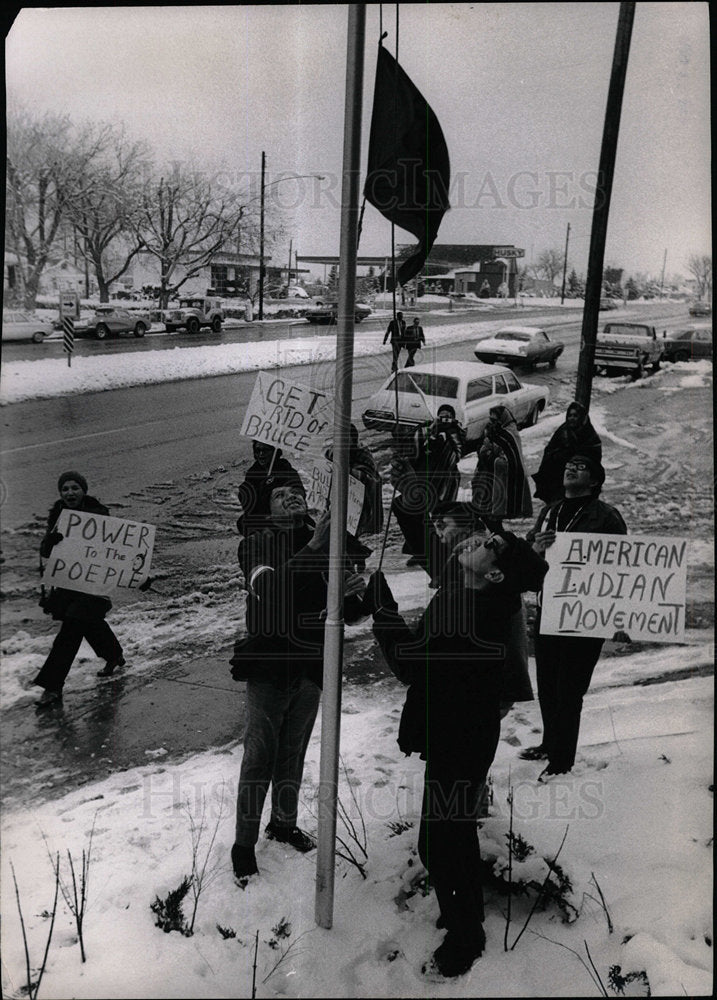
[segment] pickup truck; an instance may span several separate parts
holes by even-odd
[[[612,322],[606,324],[597,337],[593,370],[594,374],[609,374],[613,369],[623,374],[630,373],[634,381],[640,378],[648,365],[654,372],[659,369],[663,353],[662,340],[658,340],[655,327],[647,324],[624,322]]]
[[[201,297],[188,297],[179,300],[179,306],[163,310],[160,317],[167,331],[171,333],[179,329],[186,329],[189,334],[198,333],[202,327],[210,327],[213,332],[220,332],[225,315],[220,300],[215,298]]]

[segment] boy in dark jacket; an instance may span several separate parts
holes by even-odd
[[[45,689],[38,703],[41,707],[61,701],[63,685],[84,637],[97,656],[106,660],[106,665],[97,676],[108,676],[125,663],[121,646],[104,617],[112,606],[109,598],[53,587],[46,601],[46,609],[54,619],[63,622],[46,661],[32,683]],[[48,559],[53,547],[64,537],[54,528],[62,510],[69,509],[104,515],[109,515],[109,509],[87,493],[88,487],[85,477],[73,470],[61,474],[58,480],[60,499],[55,502],[49,513],[46,533],[40,545],[40,556]]]
[[[327,596],[329,513],[323,514],[315,525],[308,523],[305,491],[296,485],[279,485],[269,489],[267,525],[247,538],[245,566],[247,589],[247,635],[235,643],[232,677],[246,681],[246,722],[243,757],[237,795],[235,842],[230,853],[235,876],[239,879],[258,873],[255,850],[265,798],[271,783],[271,816],[266,835],[303,852],[313,849],[314,841],[297,826],[298,800],[305,755],[318,709],[323,676],[324,618]],[[365,586],[360,576],[348,575],[345,588],[345,618],[350,623],[364,616],[358,594]]]
[[[472,536],[454,549],[462,574],[442,585],[413,631],[405,623],[382,573],[377,572],[370,577],[363,609],[374,614],[374,633],[390,668],[408,688],[399,728],[398,745],[405,754],[418,753],[427,762],[418,849],[436,892],[446,937],[432,957],[431,968],[447,978],[465,973],[482,952],[485,941],[477,823],[481,790],[493,760],[499,738],[504,662],[512,615],[520,608],[520,592],[539,589],[548,566],[522,539],[508,535]]]

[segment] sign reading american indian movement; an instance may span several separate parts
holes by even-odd
[[[551,564],[544,580],[540,632],[546,635],[567,635],[612,638],[617,631],[625,632],[632,640],[672,643],[685,640],[686,575],[688,541],[680,538],[569,532],[559,532],[544,556]]]
[[[239,434],[258,441],[299,454],[315,451],[323,444],[332,427],[334,401],[332,396],[318,389],[311,388],[276,374],[259,371]]]
[[[330,495],[332,476],[332,463],[326,459],[315,461],[312,469],[310,482],[307,492],[307,504],[310,509],[324,510]],[[349,474],[348,498],[347,503],[347,532],[356,534],[363,507],[365,488],[364,483]]]
[[[54,527],[64,538],[54,546],[44,569],[42,581],[45,585],[59,587],[99,596],[108,596],[116,590],[136,590],[148,577],[152,558],[156,526],[109,516],[68,509],[63,509]]]

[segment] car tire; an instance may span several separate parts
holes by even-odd
[[[176,329],[177,328],[173,325],[169,324],[165,324],[165,329],[167,333],[174,333]]]
[[[651,370],[654,374],[660,370],[662,357],[660,357],[651,364]]]
[[[33,343],[42,343],[45,339],[45,334],[41,331],[37,331],[33,333],[31,339]]]
[[[95,329],[95,338],[99,340],[103,340],[107,338],[109,334],[109,328],[104,324],[98,324]]]
[[[200,323],[196,317],[190,317],[187,321],[186,326],[187,332],[191,334],[195,334],[199,333],[200,329]]]
[[[684,362],[689,361],[689,353],[684,350],[680,350],[674,353],[673,358],[675,362]]]
[[[211,328],[214,333],[220,333],[222,329],[222,321],[220,317],[217,316],[213,318],[211,324]]]
[[[642,359],[635,368],[631,372],[631,381],[635,382],[642,379],[644,370]]]
[[[525,426],[530,427],[535,426],[543,409],[543,403],[538,403],[533,409],[530,414]]]
[[[355,318],[355,323],[357,324],[361,322],[363,318],[363,316],[359,315],[355,315],[354,320]]]
[[[147,327],[145,323],[139,322],[135,325],[133,333],[135,337],[138,338],[144,337],[147,331]]]

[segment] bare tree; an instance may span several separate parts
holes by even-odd
[[[565,256],[562,251],[555,249],[546,249],[539,254],[533,269],[539,277],[543,277],[553,283],[558,276],[562,274]]]
[[[687,268],[694,278],[696,283],[696,291],[697,295],[700,299],[712,291],[712,261],[711,256],[692,254],[688,259]]]
[[[68,116],[60,116],[49,113],[38,119],[24,109],[8,112],[7,123],[6,221],[6,248],[16,255],[19,293],[25,307],[34,310],[41,277],[58,238],[58,230],[66,212],[67,189],[76,165],[70,152],[71,123]]]
[[[144,143],[128,141],[123,127],[106,126],[87,126],[80,147],[94,152],[82,173],[78,174],[67,196],[67,211],[76,235],[78,253],[93,267],[101,302],[108,302],[110,286],[126,273],[143,244],[136,231],[142,204],[142,177],[149,169],[149,149]]]
[[[155,257],[159,266],[159,307],[166,308],[170,298],[186,281],[200,273],[231,240],[236,241],[243,209],[231,192],[212,183],[206,174],[176,164],[164,174],[150,176],[144,186],[141,208],[136,226],[137,235],[142,241],[142,249]]]

